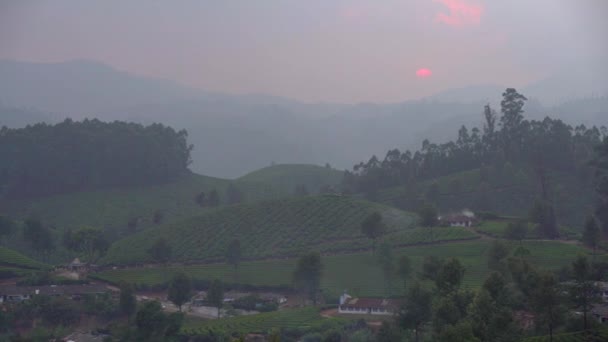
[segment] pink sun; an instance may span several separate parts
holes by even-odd
[[[419,78],[427,78],[431,76],[432,75],[432,71],[429,69],[425,68],[421,68],[416,71],[416,76]]]

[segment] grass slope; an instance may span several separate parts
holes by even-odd
[[[322,245],[330,248],[332,244],[345,240],[362,239],[360,225],[364,218],[374,211],[378,211],[382,214],[389,233],[398,233],[412,228],[415,223],[415,216],[405,212],[378,204],[339,195],[322,195],[264,201],[219,208],[186,220],[152,229],[130,236],[114,243],[101,263],[110,264],[129,264],[152,261],[146,250],[159,238],[165,238],[172,247],[172,260],[181,262],[192,261],[219,260],[223,259],[227,245],[237,237],[241,242],[243,257],[248,259],[298,255],[312,249],[321,249]]]
[[[10,216],[24,218],[31,216],[38,217],[45,223],[56,227],[61,230],[68,228],[74,228],[86,225],[102,228],[125,228],[130,219],[140,217],[140,229],[152,226],[152,218],[156,210],[163,210],[165,222],[171,222],[199,214],[204,210],[197,205],[194,200],[197,194],[203,191],[207,193],[212,189],[217,189],[221,197],[225,197],[225,191],[231,181],[222,179],[192,174],[169,184],[141,187],[118,188],[106,190],[65,194],[24,201],[8,201],[0,202],[0,212],[4,212]],[[235,182],[236,186],[244,192],[246,200],[254,201],[266,198],[272,198],[279,195],[270,187],[265,185],[246,182]]]
[[[297,259],[242,262],[236,275],[231,265],[223,264],[194,265],[175,267],[163,267],[109,270],[94,275],[99,279],[115,283],[125,281],[140,285],[155,286],[166,284],[174,273],[183,271],[196,279],[207,280],[220,279],[225,282],[265,286],[289,286]],[[386,295],[381,268],[376,259],[370,252],[322,256],[323,267],[322,290],[336,297],[346,289],[353,294],[363,296],[382,296]],[[410,258],[414,275],[420,271],[424,257],[433,255],[441,258],[458,257],[466,268],[463,285],[468,288],[479,288],[489,272],[487,266],[487,255],[491,240],[470,241],[438,244],[429,246],[414,246],[394,250],[395,259],[404,254]],[[531,251],[530,261],[540,267],[554,270],[571,263],[579,253],[589,253],[585,248],[556,241],[524,241],[522,245]],[[402,290],[401,281],[394,280],[392,294],[400,294]]]
[[[326,185],[334,186],[341,183],[343,176],[343,172],[331,168],[308,164],[279,164],[256,170],[238,179],[242,181],[254,182],[268,184],[275,188],[288,193],[293,193],[297,185],[305,185],[310,193],[314,193],[318,192],[320,188]]]
[[[34,260],[18,252],[8,248],[0,246],[0,268],[13,270],[20,269],[32,269],[36,270],[47,269],[50,267],[49,266]]]

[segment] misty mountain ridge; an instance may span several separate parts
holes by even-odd
[[[208,175],[235,178],[251,171],[275,163],[308,163],[321,165],[328,163],[339,169],[350,169],[352,165],[373,154],[381,156],[390,148],[417,150],[424,139],[441,142],[454,138],[460,125],[481,127],[483,105],[489,101],[498,109],[501,94],[506,87],[498,85],[477,85],[443,91],[428,98],[387,104],[363,103],[359,104],[307,103],[275,96],[261,95],[235,95],[204,91],[180,85],[171,81],[139,76],[117,70],[102,63],[78,60],[51,64],[0,61],[0,102],[0,125],[15,127],[41,121],[59,121],[68,116],[75,118],[96,117],[102,120],[125,120],[143,123],[161,122],[179,129],[186,128],[189,133],[189,141],[194,144],[192,170]],[[520,91],[530,99],[525,108],[527,118],[541,119],[547,115],[563,119],[570,124],[608,125],[608,98],[600,97],[573,101],[568,95],[563,95],[564,104],[545,108],[538,99],[543,99],[544,89],[560,89],[550,87],[556,79],[549,79],[530,85],[530,94],[524,88]],[[588,89],[588,85],[576,86],[570,83],[567,88]],[[24,110],[19,107],[36,108],[40,110]],[[55,114],[39,114],[48,111]]]

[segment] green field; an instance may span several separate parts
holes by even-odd
[[[324,186],[336,186],[340,184],[343,178],[343,172],[330,168],[308,164],[278,164],[254,171],[240,178],[240,181],[268,184],[274,188],[287,193],[293,193],[296,185],[305,185],[307,189],[310,193],[316,193]]]
[[[318,308],[310,307],[297,309],[290,309],[253,315],[241,316],[234,317],[217,320],[204,320],[188,318],[182,327],[182,332],[187,335],[205,334],[211,331],[215,333],[232,334],[259,333],[266,333],[272,330],[284,328],[295,328],[301,331],[305,331],[309,329],[316,329],[343,324],[350,321],[342,318],[324,318],[320,316]]]
[[[18,252],[8,248],[0,246],[0,266],[5,270],[9,270],[14,271],[19,269],[24,270],[35,270],[48,269],[50,266],[47,265],[34,260]]]
[[[506,229],[509,225],[509,221],[502,220],[502,221],[497,220],[493,221],[484,221],[478,226],[473,227],[477,232],[497,238],[505,238]],[[580,238],[581,233],[572,229],[566,227],[560,226],[559,228],[560,236],[565,238],[572,239],[576,239]],[[534,225],[529,223],[525,239],[540,239],[542,238],[540,234],[537,230]]]
[[[196,217],[144,231],[121,240],[112,245],[102,263],[107,264],[130,264],[153,261],[147,250],[159,238],[165,238],[172,247],[172,261],[189,261],[222,260],[227,246],[234,238],[241,240],[242,254],[245,259],[292,256],[299,255],[308,250],[325,246],[330,248],[334,242],[356,239],[362,240],[361,223],[370,213],[377,211],[381,213],[389,233],[403,232],[413,228],[416,222],[415,215],[378,204],[338,195],[323,195],[265,201],[249,204],[243,204],[216,209]]]
[[[38,217],[46,224],[53,226],[60,230],[68,228],[77,228],[85,225],[107,229],[112,228],[126,228],[129,220],[139,218],[140,223],[138,229],[154,226],[152,220],[155,210],[162,210],[165,222],[172,222],[199,214],[205,210],[196,204],[195,199],[196,195],[203,191],[207,193],[212,189],[217,189],[221,199],[225,199],[225,192],[231,181],[222,179],[192,174],[179,180],[168,184],[140,187],[117,188],[113,189],[87,192],[81,192],[57,195],[31,200],[24,200],[0,201],[0,211],[14,218]],[[234,183],[244,194],[245,200],[250,201],[280,197],[280,193],[274,190],[270,186],[242,181],[238,181]]]
[[[261,286],[290,286],[292,273],[295,266],[295,259],[245,262],[241,264],[236,278],[232,267],[225,264],[194,265],[175,267],[164,267],[109,270],[95,275],[96,278],[115,283],[125,281],[141,285],[153,286],[167,283],[175,272],[183,271],[195,278],[208,280],[219,279],[228,283],[237,283]],[[375,257],[369,252],[361,253],[323,256],[324,272],[322,280],[323,291],[337,297],[345,288],[355,295],[370,296],[382,296],[386,294],[381,270]],[[432,255],[444,258],[457,256],[466,268],[463,286],[473,289],[479,287],[488,273],[486,253],[490,245],[489,239],[400,248],[394,251],[395,257],[406,255],[410,258],[415,274],[420,270],[424,257]],[[531,251],[530,261],[537,266],[548,269],[557,269],[572,262],[579,253],[589,253],[585,248],[555,241],[524,241],[522,245]],[[401,281],[396,280],[393,285],[392,294],[401,294]]]

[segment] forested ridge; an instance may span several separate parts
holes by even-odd
[[[24,198],[76,191],[92,190],[115,186],[128,186],[162,184],[177,178],[187,173],[192,147],[187,141],[187,134],[185,130],[177,131],[161,124],[144,125],[117,121],[107,123],[95,119],[78,122],[67,119],[55,125],[41,123],[17,129],[1,128],[0,133],[0,196],[7,198]]]
[[[367,194],[372,200],[378,191],[399,186],[419,192],[419,185],[439,178],[477,169],[480,178],[472,189],[478,198],[461,204],[476,207],[471,209],[500,210],[500,201],[493,201],[497,204],[492,208],[482,207],[489,203],[488,197],[501,197],[500,193],[491,193],[494,183],[500,183],[502,188],[522,185],[551,211],[557,199],[553,191],[560,186],[573,183],[580,188],[593,188],[594,169],[591,164],[595,151],[607,134],[606,128],[579,126],[573,127],[561,121],[547,117],[542,120],[525,120],[524,109],[527,98],[511,87],[503,93],[499,114],[487,104],[483,110],[484,127],[469,129],[463,125],[459,130],[457,140],[439,144],[424,140],[420,150],[402,152],[397,149],[389,150],[382,161],[373,155],[367,162],[362,162],[354,166],[352,171],[347,171],[344,180],[345,187],[351,191]],[[426,192],[415,194],[424,202],[437,202],[438,185],[431,183]],[[456,195],[465,190],[455,181],[452,187]],[[528,178],[532,182],[522,182],[522,178]],[[594,196],[592,189],[587,196]],[[529,183],[535,184],[531,189]]]

